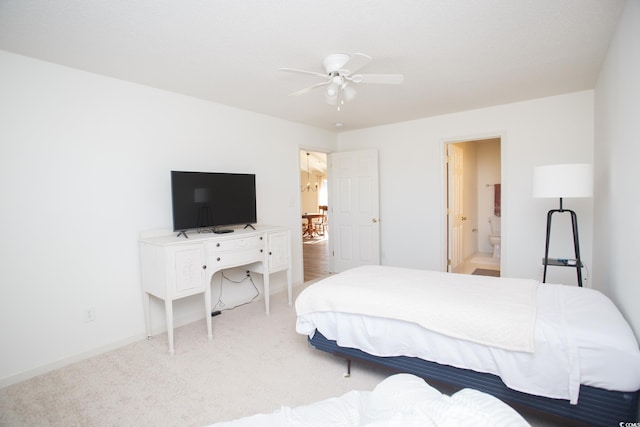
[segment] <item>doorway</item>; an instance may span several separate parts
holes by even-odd
[[[329,274],[329,235],[328,210],[329,190],[327,176],[327,153],[301,149],[299,152],[301,204],[301,220],[303,251],[303,269],[305,282],[325,277]]]
[[[501,258],[501,219],[503,199],[501,188],[501,137],[449,142],[446,146],[446,162],[447,244],[447,271],[465,274],[500,276]]]

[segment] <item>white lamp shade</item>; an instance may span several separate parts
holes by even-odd
[[[572,198],[591,197],[593,193],[593,169],[591,164],[560,164],[558,165],[551,165],[541,166],[534,168],[533,183],[533,197],[544,198]]]
[[[332,105],[336,105],[338,100],[338,96],[340,89],[340,87],[334,83],[331,83],[327,88],[325,92],[325,100],[328,104]]]

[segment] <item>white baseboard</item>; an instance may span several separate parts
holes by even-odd
[[[55,370],[69,365],[122,347],[129,344],[146,339],[146,334],[142,333],[107,345],[61,359],[57,361],[40,366],[2,379],[0,379],[0,388],[6,387]]]

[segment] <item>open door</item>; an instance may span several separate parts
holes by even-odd
[[[447,145],[447,175],[448,225],[448,266],[447,271],[452,272],[459,272],[463,265],[464,259],[463,253],[464,222],[466,218],[463,214],[463,150],[455,145],[451,143]]]
[[[331,182],[330,201],[329,205],[331,230],[330,248],[333,262],[332,271],[337,273],[361,265],[376,265],[380,263],[379,197],[378,178],[378,150],[357,151],[333,153],[329,155],[330,178]]]

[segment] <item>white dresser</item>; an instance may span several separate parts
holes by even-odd
[[[211,278],[217,272],[225,269],[243,266],[249,271],[264,274],[264,289],[265,311],[269,315],[269,277],[271,273],[287,270],[287,280],[288,302],[292,305],[292,287],[290,229],[283,227],[255,226],[256,229],[237,229],[232,233],[222,234],[189,232],[186,237],[177,233],[154,235],[145,235],[139,239],[141,266],[141,276],[147,337],[151,336],[150,314],[149,305],[151,295],[164,300],[170,354],[174,354],[173,333],[173,301],[178,299],[197,294],[203,294],[208,337],[212,339],[211,310]]]

